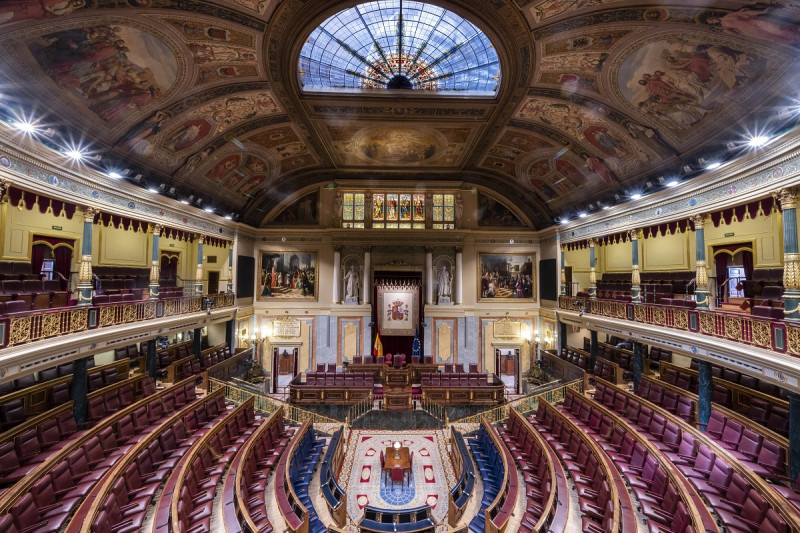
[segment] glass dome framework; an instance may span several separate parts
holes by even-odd
[[[465,91],[495,96],[500,82],[500,62],[494,47],[487,36],[475,25],[453,12],[432,4],[398,0],[382,0],[360,4],[331,16],[311,33],[301,50],[298,67],[299,82],[304,91],[321,91],[333,89],[397,89],[437,91]]]

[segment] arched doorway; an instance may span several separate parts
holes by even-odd
[[[34,235],[32,240],[31,257],[31,266],[33,272],[42,274],[44,280],[58,280],[61,285],[61,291],[68,290],[75,239],[66,239]]]

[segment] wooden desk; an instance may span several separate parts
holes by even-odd
[[[404,471],[411,471],[410,455],[410,451],[408,447],[401,446],[398,451],[399,458],[395,459],[395,449],[390,446],[385,449],[384,464],[384,470],[389,471],[390,472],[393,467],[398,466],[402,467]]]

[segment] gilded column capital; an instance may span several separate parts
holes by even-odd
[[[588,238],[590,248],[594,248],[596,245],[597,240],[594,238],[590,238],[589,240]]]
[[[800,254],[786,253],[784,256],[784,264],[783,281],[784,289],[800,290]]]
[[[639,229],[633,229],[628,231],[628,233],[630,240],[638,240],[639,233]]]
[[[704,223],[705,215],[703,214],[697,214],[690,217],[690,220],[693,222],[695,229],[703,229],[704,227]]]
[[[152,232],[154,236],[161,236],[162,228],[163,230],[162,225],[158,224],[156,224],[152,226]]]
[[[89,206],[84,206],[83,208],[84,220],[86,222],[93,222],[94,220],[95,215],[97,214],[97,210],[93,207]]]
[[[198,238],[198,244],[202,244],[201,245],[205,243],[205,236],[201,235]]]
[[[777,199],[780,205],[781,209],[796,209],[796,190],[792,187],[780,189],[777,193]]]
[[[6,180],[7,179],[0,178],[0,200],[4,196],[7,189],[10,184],[10,181]]]

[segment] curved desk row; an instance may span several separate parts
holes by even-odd
[[[364,516],[359,524],[359,531],[363,533],[386,533],[393,532],[416,533],[434,533],[436,524],[431,515],[431,509],[429,505],[425,505],[416,508],[399,510],[382,509],[370,506],[365,506]]]
[[[330,513],[338,526],[342,527],[346,526],[347,516],[346,492],[338,483],[336,479],[336,472],[338,472],[344,458],[344,426],[341,426],[331,437],[327,450],[322,462],[320,470],[320,482],[322,494],[327,504]]]
[[[451,455],[455,470],[459,477],[457,482],[449,492],[448,522],[450,526],[454,526],[460,521],[473,493],[475,480],[475,473],[474,466],[462,434],[455,430],[451,425]]]

